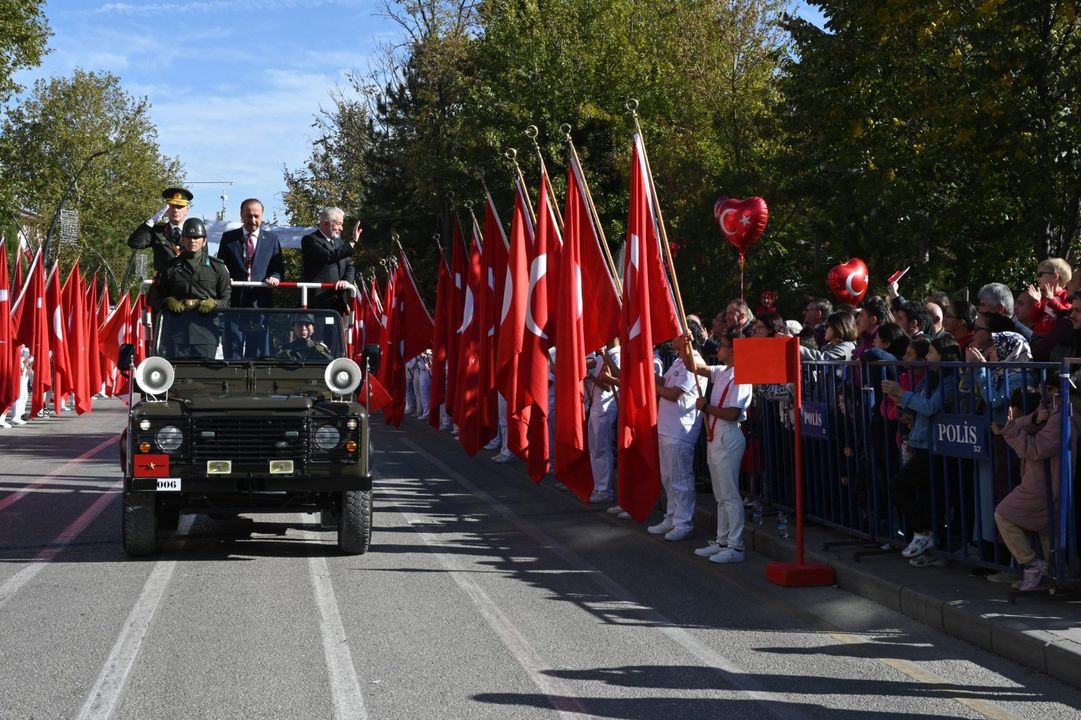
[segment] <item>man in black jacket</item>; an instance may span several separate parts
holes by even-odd
[[[277,286],[283,278],[284,268],[280,241],[272,232],[262,227],[263,205],[258,199],[250,198],[241,203],[240,213],[243,226],[223,233],[215,255],[226,264],[232,280],[264,282],[271,287],[234,287],[230,302],[231,307],[262,308],[273,308],[272,287]]]
[[[181,230],[189,211],[194,195],[185,188],[167,188],[161,194],[166,203],[154,216],[138,226],[128,239],[128,246],[137,249],[151,248],[153,253],[153,267],[156,274],[161,272],[173,262],[181,251]]]
[[[358,222],[354,229],[352,243],[341,237],[344,220],[344,211],[335,207],[327,207],[320,212],[318,231],[302,237],[302,262],[301,281],[306,282],[335,283],[334,288],[309,291],[308,307],[332,309],[344,314],[349,311],[344,290],[354,283],[355,272],[351,257],[356,244],[362,231]]]

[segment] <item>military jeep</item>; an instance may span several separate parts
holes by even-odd
[[[368,414],[356,395],[363,376],[357,363],[349,359],[341,315],[328,310],[236,309],[202,315],[196,310],[155,315],[149,324],[147,356],[131,374],[133,393],[122,451],[124,474],[122,535],[125,552],[133,556],[150,555],[158,549],[159,533],[175,530],[181,513],[204,513],[217,516],[245,513],[320,512],[323,527],[338,528],[337,546],[344,554],[363,554],[369,548],[372,526],[372,495]],[[134,348],[127,346],[120,352],[123,369]]]

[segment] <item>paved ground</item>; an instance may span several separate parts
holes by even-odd
[[[764,580],[765,557],[753,551],[745,564],[719,567],[691,556],[692,543],[667,543],[558,491],[549,483],[535,487],[521,469],[466,457],[453,438],[410,420],[401,431],[378,428],[376,531],[371,552],[359,558],[336,555],[333,533],[318,531],[314,515],[259,516],[231,521],[187,518],[159,559],[128,561],[120,546],[115,439],[124,419],[120,404],[108,400],[91,415],[45,420],[0,435],[0,718],[526,718],[547,716],[621,718],[873,718],[898,717],[1077,718],[1081,691],[930,627],[892,609],[837,588],[782,589]]]

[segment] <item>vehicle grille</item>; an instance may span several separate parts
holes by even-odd
[[[262,466],[271,459],[293,459],[303,462],[307,455],[309,430],[306,419],[299,417],[278,417],[226,416],[197,417],[192,418],[192,459],[197,464],[209,460],[232,460],[235,465],[257,464]]]

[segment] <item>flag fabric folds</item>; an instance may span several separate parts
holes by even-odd
[[[464,293],[462,324],[457,330],[459,356],[457,365],[456,396],[454,403],[454,419],[459,428],[459,440],[468,455],[474,455],[488,439],[482,424],[480,399],[481,363],[481,338],[485,330],[482,319],[477,311],[478,301],[484,290],[482,250],[480,232],[474,220],[472,230],[472,239],[463,289]]]
[[[438,430],[441,422],[440,407],[446,400],[447,357],[449,346],[448,337],[455,329],[451,327],[452,317],[452,282],[451,272],[444,253],[440,252],[436,299],[436,309],[433,334],[431,380],[429,400],[429,425]]]
[[[8,273],[6,240],[0,236],[0,299],[0,420],[5,410],[18,398],[18,384],[21,376],[17,351],[18,346],[14,341],[11,317],[11,290]]]
[[[617,430],[618,470],[617,502],[637,521],[644,521],[657,502],[660,488],[660,471],[657,429],[657,405],[653,356],[653,346],[678,337],[681,331],[661,257],[660,237],[652,198],[652,184],[645,166],[645,159],[641,136],[635,133],[632,157],[630,197],[623,275],[623,298],[619,413]]]

